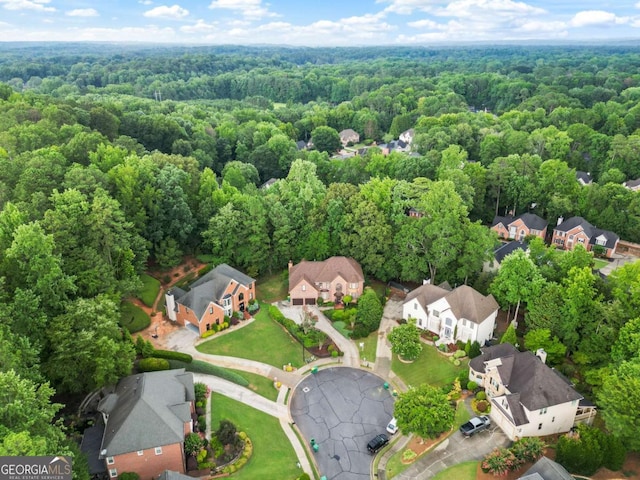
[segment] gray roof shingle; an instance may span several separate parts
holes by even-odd
[[[115,408],[112,395],[100,402],[98,410],[109,414],[102,442],[102,450],[106,450],[106,457],[172,444],[184,442],[184,423],[191,421],[190,403],[194,398],[193,375],[182,368],[173,370],[143,373],[125,377],[119,381],[114,394],[116,399]],[[108,412],[104,407],[109,407]]]
[[[495,216],[493,220],[492,227],[501,223],[506,227],[520,218],[524,224],[530,229],[542,231],[547,227],[548,223],[545,219],[535,214],[529,213],[524,213],[515,217],[511,216]]]
[[[574,478],[562,465],[544,456],[531,466],[519,480],[573,480]]]

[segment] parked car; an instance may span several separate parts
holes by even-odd
[[[465,436],[469,437],[487,428],[491,425],[491,421],[489,417],[485,415],[486,416],[477,416],[462,425],[459,430]]]
[[[397,424],[396,417],[392,418],[386,428],[387,432],[388,432],[393,435],[394,434],[396,433],[398,429]]]
[[[367,449],[371,454],[375,454],[377,452],[382,448],[390,442],[386,434],[377,434],[373,439],[369,441],[367,445]]]

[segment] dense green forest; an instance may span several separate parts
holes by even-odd
[[[58,425],[50,424],[60,406],[49,403],[54,391],[80,394],[109,383],[130,372],[135,349],[118,327],[120,301],[140,289],[139,276],[150,262],[166,268],[177,264],[186,253],[204,253],[256,276],[284,270],[288,261],[346,255],[357,259],[370,279],[472,283],[479,289],[492,291],[504,308],[521,303],[526,307],[528,344],[556,352],[556,364],[602,407],[606,425],[632,449],[639,449],[640,418],[624,416],[640,410],[640,290],[640,266],[631,263],[604,281],[592,273],[593,258],[581,249],[564,255],[534,242],[531,257],[516,256],[495,278],[479,275],[497,240],[486,224],[498,213],[532,211],[555,225],[557,218],[578,215],[626,240],[640,242],[640,194],[621,185],[640,176],[640,48],[630,47],[335,48],[161,47],[157,46],[0,44],[0,381],[5,401],[0,402],[0,454],[59,453],[73,448]],[[346,158],[333,158],[339,144],[338,131],[350,128],[359,133],[364,153]],[[410,152],[385,153],[378,145],[394,140],[410,128],[415,132]],[[583,187],[576,180],[576,170],[589,172],[595,183]],[[411,207],[424,215],[418,219],[406,215]],[[270,178],[280,179],[267,189],[259,187]]]

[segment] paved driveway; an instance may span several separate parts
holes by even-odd
[[[314,437],[320,449],[314,455],[320,471],[320,475],[325,475],[328,480],[369,480],[372,457],[366,450],[367,442],[377,434],[385,432],[385,427],[393,415],[394,399],[389,392],[383,388],[384,381],[378,376],[363,370],[345,367],[324,368],[315,374],[309,374],[295,389],[290,404],[291,415],[307,442]]]

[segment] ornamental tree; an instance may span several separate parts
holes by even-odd
[[[407,360],[415,360],[419,355],[422,350],[422,345],[420,339],[420,330],[415,324],[415,320],[410,320],[409,322],[394,328],[390,333],[388,337],[392,347],[391,348],[392,352]]]
[[[446,395],[441,389],[424,384],[400,394],[395,405],[394,414],[397,420],[398,427],[404,432],[414,433],[423,438],[435,438],[452,427],[455,414],[454,408],[449,403]]]

